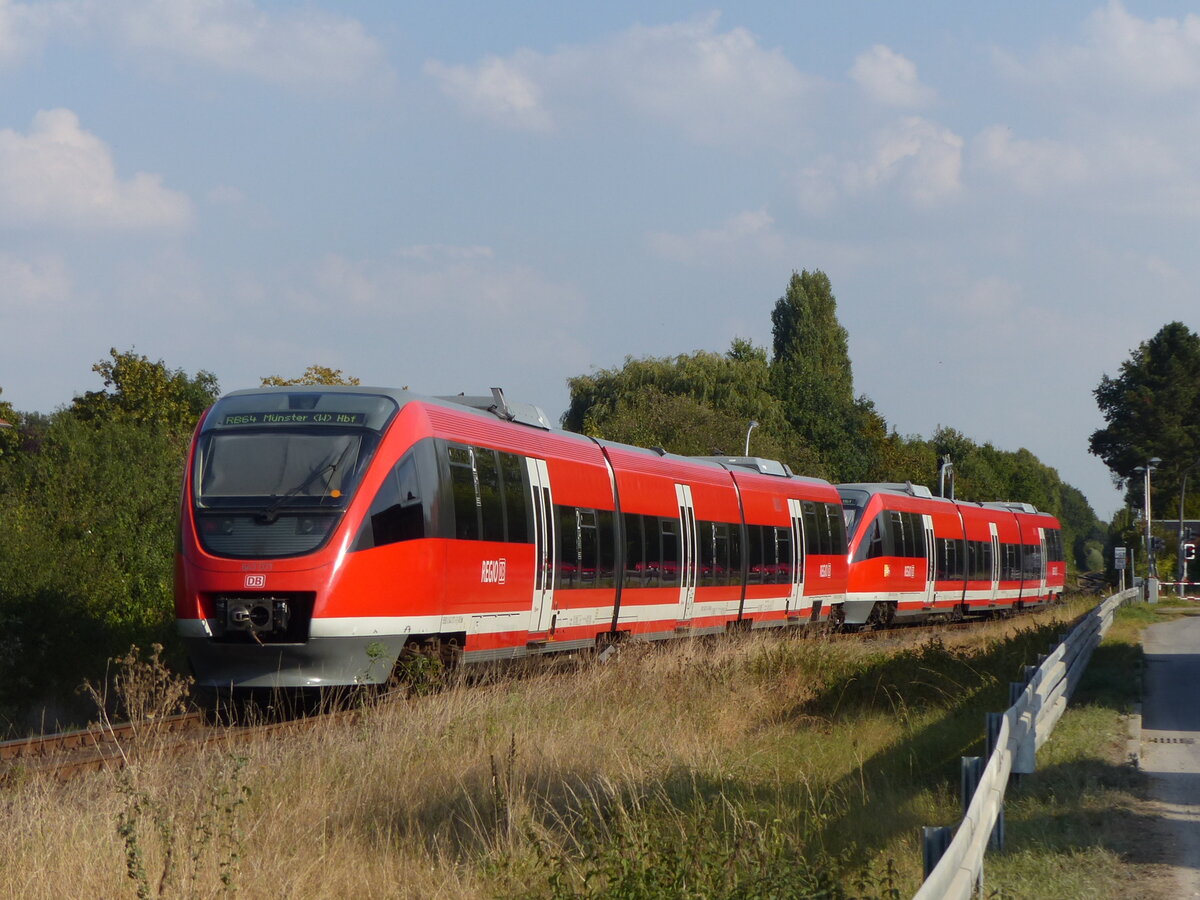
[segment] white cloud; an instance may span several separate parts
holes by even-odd
[[[36,3],[18,3],[11,0],[0,0],[0,65],[17,63],[40,51],[48,37],[57,30],[78,28],[84,19],[83,4],[76,0],[48,0]]]
[[[742,252],[754,246],[761,251],[767,247],[778,248],[779,236],[773,231],[774,219],[764,210],[742,212],[730,218],[719,228],[702,230],[692,234],[684,235],[664,232],[653,232],[646,236],[647,244],[656,255],[679,263],[693,263],[712,260],[715,256],[725,258],[731,251]]]
[[[106,39],[141,56],[148,51],[289,86],[346,85],[391,78],[382,47],[358,21],[308,7],[277,12],[265,10],[252,0],[57,0],[39,3],[22,3],[0,0],[0,62],[22,60],[55,36],[81,40]]]
[[[498,259],[490,247],[442,247],[404,248],[386,258],[354,258],[329,253],[306,270],[287,275],[287,283],[256,314],[277,321],[279,308],[287,309],[289,327],[275,329],[279,337],[311,340],[314,322],[327,339],[344,345],[367,331],[388,337],[364,344],[354,369],[372,365],[391,373],[384,381],[425,382],[425,389],[440,389],[463,381],[483,383],[503,372],[527,372],[531,347],[536,345],[540,368],[573,370],[584,356],[584,297],[575,285],[555,281],[533,267]]]
[[[850,71],[850,76],[869,99],[880,104],[899,107],[918,107],[926,105],[935,99],[935,92],[920,82],[915,63],[883,45],[875,45],[857,57]]]
[[[65,261],[59,256],[44,255],[33,258],[24,258],[6,253],[0,253],[0,310],[7,308],[10,312],[23,311],[36,307],[59,304],[71,296],[72,280]]]
[[[549,130],[580,111],[584,96],[592,103],[613,102],[657,122],[666,123],[705,143],[758,143],[799,127],[803,120],[803,104],[818,83],[795,68],[778,49],[765,49],[754,35],[742,27],[720,32],[716,13],[698,19],[660,26],[635,26],[603,42],[560,49],[548,55],[524,49],[506,58],[489,57],[471,66],[448,66],[432,60],[424,69],[466,112],[522,130]]]
[[[109,23],[119,40],[136,50],[155,50],[222,69],[249,74],[274,83],[299,86],[317,84],[352,84],[383,75],[387,68],[381,46],[358,21],[307,7],[270,13],[250,0],[88,0],[97,23]]]
[[[1119,0],[1111,0],[1108,5],[1093,12],[1085,22],[1081,41],[1069,46],[1049,45],[1026,64],[1007,55],[996,54],[1001,69],[1013,76],[1043,84],[1089,90],[1101,85],[1110,90],[1155,94],[1200,89],[1200,16],[1189,13],[1180,18],[1143,19],[1129,13]]]
[[[1077,148],[1050,139],[1022,140],[1014,138],[1010,129],[997,125],[986,129],[975,138],[971,147],[971,161],[983,171],[999,175],[1026,193],[1037,194],[1050,190],[1074,186],[1088,179],[1092,172],[1092,168],[1085,154]]]
[[[930,207],[952,199],[962,191],[963,139],[948,128],[919,117],[908,117],[875,134],[858,160],[827,156],[804,167],[798,174],[798,197],[801,207],[811,213],[818,214],[829,210],[841,196],[858,197],[872,195],[885,190],[894,190],[916,207]]]
[[[109,147],[96,136],[82,129],[76,115],[68,109],[37,112],[28,135],[9,130],[0,131],[0,222],[11,225],[36,225],[86,230],[110,228],[177,228],[189,222],[192,207],[186,195],[163,187],[159,174],[138,173],[126,181],[119,180]]]
[[[496,57],[488,57],[476,66],[446,66],[433,60],[425,65],[425,72],[440,81],[445,93],[457,101],[470,113],[492,121],[500,125],[531,131],[549,131],[552,127],[552,115],[543,105],[541,88],[524,70],[521,60],[531,54],[519,54],[516,59],[507,61]]]

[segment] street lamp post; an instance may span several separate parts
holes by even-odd
[[[1182,597],[1185,593],[1184,584],[1186,573],[1183,544],[1183,525],[1187,479],[1189,473],[1198,466],[1200,466],[1200,459],[1198,459],[1182,471],[1181,478],[1179,505],[1178,536],[1177,549],[1177,594]]]
[[[1134,467],[1134,472],[1143,474],[1144,480],[1145,541],[1148,567],[1146,585],[1146,598],[1149,603],[1157,603],[1157,585],[1158,577],[1156,556],[1153,543],[1152,530],[1151,492],[1151,474],[1161,462],[1161,458],[1151,457],[1145,466]]]
[[[753,429],[758,426],[759,423],[755,420],[750,420],[746,435],[744,455],[748,457],[749,455],[750,435]]]

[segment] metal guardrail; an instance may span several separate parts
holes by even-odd
[[[1010,773],[1026,774],[1034,772],[1036,752],[1048,738],[1057,723],[1094,650],[1110,626],[1117,608],[1141,596],[1139,589],[1133,588],[1109,597],[1086,615],[1037,667],[1026,667],[1027,683],[1014,683],[1009,687],[1013,705],[1004,713],[988,715],[988,755],[985,766],[979,757],[963,758],[963,818],[957,828],[925,828],[926,879],[913,900],[968,900],[977,889],[982,896],[984,855],[989,846],[997,850],[1003,845],[1003,803]]]

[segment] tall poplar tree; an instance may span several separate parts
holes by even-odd
[[[836,480],[852,481],[870,477],[878,457],[878,438],[886,438],[886,425],[867,398],[855,399],[847,333],[837,318],[836,303],[829,277],[819,270],[792,273],[785,295],[777,301],[772,314],[773,333],[772,392],[782,402],[790,424],[805,441],[816,446]]]

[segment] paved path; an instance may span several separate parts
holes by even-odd
[[[1158,804],[1170,843],[1168,859],[1174,864],[1177,897],[1200,897],[1200,618],[1189,617],[1152,626],[1144,630],[1143,645],[1147,664],[1141,735],[1141,767],[1153,778],[1152,793]]]

